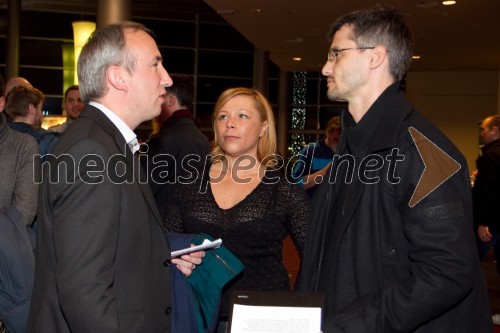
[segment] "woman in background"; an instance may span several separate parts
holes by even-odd
[[[231,88],[222,93],[216,104],[213,116],[213,125],[215,136],[215,146],[212,152],[211,163],[197,176],[195,181],[176,186],[167,202],[169,215],[164,222],[168,232],[195,233],[202,232],[223,240],[223,244],[242,261],[245,267],[243,273],[230,282],[223,293],[220,320],[217,332],[225,332],[229,308],[229,297],[232,290],[287,291],[291,290],[288,274],[282,259],[282,240],[290,234],[301,257],[308,220],[309,201],[305,193],[299,186],[288,181],[284,172],[278,169],[278,157],[276,153],[276,136],[273,112],[268,102],[263,95],[254,89],[244,88]]]

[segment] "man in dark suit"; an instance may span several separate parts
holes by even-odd
[[[152,194],[137,159],[133,155],[138,148],[133,130],[141,123],[158,115],[165,95],[165,86],[171,85],[172,81],[162,64],[161,55],[149,30],[137,23],[125,22],[105,27],[93,34],[83,49],[78,62],[78,73],[82,99],[89,104],[78,119],[72,123],[59,142],[45,165],[39,203],[39,223],[35,283],[28,327],[28,332],[170,332],[172,300],[170,286],[170,270],[178,268],[187,276],[201,261],[202,253],[182,256],[183,260],[170,258],[170,250]]]
[[[193,100],[193,83],[191,78],[184,76],[173,76],[173,85],[166,88],[166,96],[162,106],[161,114],[155,119],[160,125],[160,131],[148,141],[148,167],[151,178],[149,182],[162,218],[164,222],[169,211],[166,211],[166,201],[172,185],[177,184],[187,177],[200,172],[210,151],[210,147],[208,139],[197,126],[190,110]]]

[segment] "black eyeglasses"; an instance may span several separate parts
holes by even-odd
[[[344,51],[351,50],[362,50],[373,49],[376,47],[354,47],[352,48],[335,49],[335,48],[330,49],[327,55],[327,60],[330,62],[334,62],[338,57],[339,53]]]

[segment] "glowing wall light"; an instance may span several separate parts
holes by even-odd
[[[77,67],[78,58],[80,54],[83,47],[91,34],[96,28],[96,23],[88,21],[76,21],[72,23],[73,28],[74,40],[74,59],[75,63],[74,70],[74,84],[78,84]]]
[[[74,75],[75,77],[75,71],[74,48],[74,44],[63,44],[62,47],[63,71],[63,85],[62,93],[63,95],[66,89],[73,85],[75,80]]]

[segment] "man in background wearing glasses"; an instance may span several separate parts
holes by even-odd
[[[412,58],[412,36],[402,14],[392,9],[374,9],[355,12],[340,18],[332,25],[329,36],[331,46],[322,72],[327,78],[329,100],[347,100],[349,112],[343,114],[342,127],[343,131],[329,177],[319,186],[312,203],[313,214],[306,243],[301,277],[302,289],[326,293],[326,304],[323,332],[409,332],[444,333],[492,332],[489,306],[474,241],[468,170],[464,157],[442,133],[410,105],[401,87]]]

